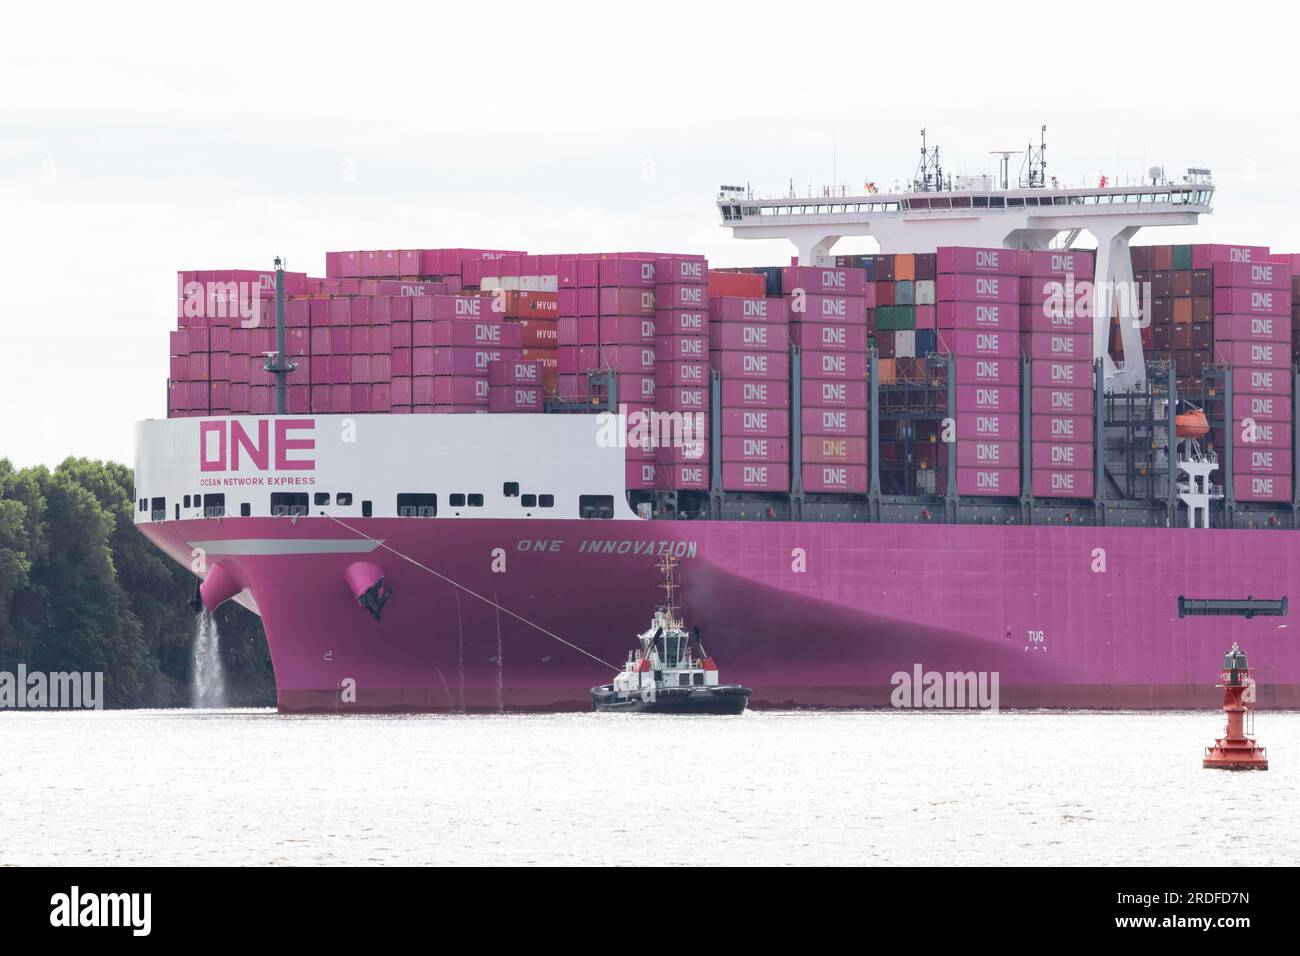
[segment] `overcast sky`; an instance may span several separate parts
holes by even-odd
[[[912,176],[923,124],[952,172],[991,172],[990,149],[1023,148],[1047,122],[1049,171],[1070,182],[1208,165],[1216,173],[1216,213],[1194,230],[1147,231],[1138,241],[1238,241],[1300,252],[1300,203],[1292,192],[1300,161],[1294,16],[1289,6],[1245,3],[902,4],[532,3],[388,3],[377,4],[132,4],[133,14],[103,3],[9,5],[0,34],[0,394],[0,454],[24,465],[82,455],[132,462],[132,422],[164,415],[169,329],[174,327],[175,270],[267,267],[278,252],[295,269],[322,274],[325,249],[493,246],[543,252],[643,249],[697,252],[724,266],[776,263],[792,252],[785,243],[735,241],[720,227],[712,203],[721,182],[777,191],[831,182],[892,184]],[[843,241],[836,251],[869,251],[863,240]]]

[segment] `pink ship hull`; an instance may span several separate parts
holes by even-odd
[[[1290,532],[708,521],[551,520],[374,518],[348,520],[349,529],[326,517],[173,521],[142,525],[141,530],[175,559],[190,564],[192,543],[207,542],[210,561],[250,591],[265,624],[283,711],[563,710],[589,707],[588,688],[610,678],[610,669],[536,629],[535,624],[615,666],[622,663],[659,595],[655,555],[669,547],[682,558],[683,614],[720,665],[724,680],[754,687],[753,706],[888,707],[892,675],[921,666],[927,671],[996,671],[1002,707],[1168,708],[1217,706],[1218,663],[1233,640],[1249,651],[1262,706],[1300,707],[1300,654],[1285,618],[1178,617],[1178,598],[1279,598],[1300,575],[1300,537]],[[395,593],[377,622],[356,601],[345,580],[346,568],[359,560],[379,565]],[[436,572],[437,576],[396,555],[389,547]]]

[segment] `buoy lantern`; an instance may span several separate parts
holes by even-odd
[[[1251,706],[1255,701],[1255,681],[1251,678],[1245,653],[1235,642],[1224,657],[1221,686],[1225,691],[1223,709],[1227,718],[1225,735],[1217,739],[1215,744],[1206,748],[1203,764],[1205,768],[1240,770],[1268,770],[1267,750],[1258,745],[1253,736],[1253,710]]]

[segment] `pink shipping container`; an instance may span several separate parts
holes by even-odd
[[[618,382],[619,398],[620,402],[653,404],[656,400],[657,388],[657,380],[655,375],[620,375]]]
[[[635,344],[654,343],[656,334],[655,320],[651,317],[637,316],[602,316],[597,321],[599,342],[603,344]],[[570,320],[561,321],[591,322],[584,319]],[[580,339],[577,344],[591,344]]]
[[[837,436],[813,435],[802,438],[802,461],[811,464],[866,465],[868,455],[866,438]]]
[[[438,376],[433,379],[433,390],[434,404],[462,405],[487,404],[489,387],[485,376]]]
[[[804,407],[801,411],[801,422],[803,435],[820,435],[854,437],[865,437],[868,429],[868,414],[866,410],[856,409],[813,407]]]
[[[959,467],[998,467],[1017,468],[1019,464],[1019,443],[1015,441],[977,440],[960,440],[956,443],[957,463]],[[946,458],[946,445],[940,445],[938,450],[940,462]]]
[[[1220,261],[1213,265],[1213,282],[1216,287],[1262,288],[1280,290],[1288,290],[1291,286],[1291,270],[1288,264],[1273,262],[1234,262]]]
[[[489,398],[488,402],[489,410],[493,412],[541,412],[543,405],[542,387],[537,386],[503,385],[504,386],[489,386],[488,392]]]
[[[654,340],[656,358],[661,361],[684,360],[707,362],[709,349],[708,336],[699,335],[697,336],[661,336]]]
[[[790,368],[790,355],[785,352],[732,350],[719,350],[710,352],[711,366],[719,371],[724,379],[742,379],[788,381]]]
[[[782,293],[788,295],[800,289],[810,295],[838,295],[863,296],[866,288],[865,270],[853,268],[842,268],[794,266],[782,269]]]
[[[786,326],[779,324],[766,324],[731,322],[710,323],[709,330],[710,348],[718,350],[784,351],[788,348],[789,338]]]
[[[518,359],[518,350],[490,349],[478,349],[459,347],[435,348],[432,354],[432,371],[434,375],[449,376],[487,376],[492,362],[510,362]]]
[[[522,385],[540,385],[542,381],[542,365],[540,361],[511,360],[507,359],[488,363],[489,386]]]
[[[705,334],[707,330],[708,317],[707,313],[697,310],[665,309],[657,309],[654,316],[655,333],[659,335],[698,334]]]
[[[801,396],[803,405],[813,407],[864,408],[867,403],[867,382],[861,381],[805,380],[802,384]],[[778,383],[768,383],[774,385]]]
[[[1256,395],[1235,393],[1233,397],[1232,414],[1233,419],[1251,418],[1260,421],[1274,421],[1289,422],[1291,414],[1291,399],[1289,395]]]
[[[988,441],[992,440],[1005,441],[1017,441],[1019,437],[1019,414],[958,413],[955,417],[957,439],[959,444],[965,440]]]
[[[940,301],[936,306],[936,327],[941,330],[985,329],[1018,330],[1020,326],[1018,305],[1010,304]]]
[[[1197,270],[1211,269],[1215,262],[1262,262],[1269,260],[1269,248],[1258,246],[1243,246],[1220,244],[1197,244],[1192,246],[1192,269]]]
[[[866,379],[868,362],[867,355],[842,352],[801,351],[800,356],[801,373],[805,379],[829,379],[862,380]]]
[[[823,493],[866,494],[868,486],[868,469],[864,466],[856,466],[824,464],[822,465],[803,465],[801,475],[804,492]]]
[[[1094,371],[1091,361],[1051,361],[1041,360],[1034,363],[1031,369],[1031,382],[1033,386],[1064,388],[1086,388],[1094,383]]]
[[[433,345],[442,347],[449,346],[486,346],[513,349],[522,348],[522,331],[518,323],[486,322],[460,322],[438,321],[433,324]]]
[[[776,492],[787,491],[789,487],[790,470],[788,464],[773,463],[763,464],[724,462],[722,466],[722,484],[725,491]]]
[[[1291,376],[1289,371],[1275,368],[1247,368],[1234,370],[1233,383],[1234,394],[1259,394],[1290,395],[1291,385]]]
[[[656,486],[656,467],[653,462],[637,461],[627,461],[625,468],[625,475],[626,487],[631,490],[653,490]]]
[[[959,275],[940,275],[936,281],[936,294],[938,303],[957,302],[993,303],[1014,305],[1019,303],[1019,287],[1016,278],[1008,276]]]
[[[780,437],[788,435],[790,423],[789,412],[783,409],[724,409],[722,413],[721,427],[723,436],[749,436]]]
[[[655,372],[656,358],[656,348],[644,346],[601,346],[599,350],[599,368],[607,368],[622,373],[634,374]]]
[[[1030,335],[1031,342],[1030,355],[1034,360],[1080,360],[1091,363],[1092,359],[1092,333],[1079,334],[1035,332]]]
[[[1020,405],[1020,388],[995,385],[958,385],[957,390],[956,411],[960,413],[1001,413],[1018,414]]]
[[[1092,333],[1093,320],[1089,310],[1075,310],[1071,312],[1063,312],[1049,307],[1046,303],[1033,304],[1021,302],[1020,311],[1020,328],[1024,331],[1048,333],[1062,333],[1077,334]]]
[[[699,284],[659,284],[654,289],[654,302],[659,308],[701,310],[708,309],[707,287]]]
[[[1234,422],[1234,449],[1256,447],[1291,448],[1291,427],[1289,422],[1256,421],[1249,431],[1244,422]],[[1247,435],[1251,436],[1249,440],[1245,439]]]
[[[790,388],[788,382],[766,381],[724,380],[721,384],[721,403],[724,408],[788,408],[790,399]],[[844,383],[834,383],[840,386]]]
[[[430,376],[424,376],[416,375],[412,381],[412,403],[417,406],[433,404],[433,385],[434,379]]]
[[[1019,340],[1017,331],[957,329],[959,330],[943,330],[938,333],[938,351],[949,352],[959,357],[976,357],[1013,358],[1019,354]]]
[[[1077,279],[1093,280],[1095,271],[1095,256],[1093,252],[1087,251],[1044,250],[1040,251],[1023,250],[1018,252],[1017,272],[1022,275],[1036,277],[1050,276],[1061,277],[1072,275]]]
[[[767,322],[786,323],[790,317],[786,300],[777,298],[753,298],[725,296],[709,298],[709,316],[713,321],[732,322],[763,323]]]
[[[619,287],[607,287],[599,289],[598,309],[601,316],[653,316],[656,310],[656,295],[654,289],[646,289]],[[582,312],[583,296],[579,294],[579,314],[595,314]],[[669,304],[665,303],[663,308],[670,308]]]
[[[1033,469],[1064,469],[1069,470],[1092,469],[1094,462],[1094,449],[1091,442],[1082,442],[1068,443],[1033,441],[1031,445],[1031,460]]]
[[[754,436],[724,436],[722,440],[722,458],[724,462],[789,463],[789,443],[786,439]]]
[[[653,287],[656,282],[656,263],[650,258],[605,258],[598,261],[598,282],[601,287]]]
[[[659,386],[704,386],[708,384],[709,372],[707,363],[694,361],[664,361],[660,360],[656,364],[653,382]],[[624,382],[620,378],[620,389]]]
[[[804,321],[824,323],[838,323],[866,325],[866,309],[874,306],[874,294],[870,303],[862,296],[843,296],[807,295],[801,302],[797,299],[791,301],[789,313],[791,321]],[[874,283],[871,287],[874,293]]]
[[[1018,251],[996,248],[968,247],[940,247],[936,250],[937,256],[937,271],[940,276],[947,274],[962,274],[1015,275],[1018,269]]]
[[[964,468],[959,466],[956,470],[957,494],[964,496],[1017,496],[1019,492],[1019,469],[1014,467],[998,468]],[[939,486],[944,487],[943,472],[941,468]]]
[[[1231,364],[1234,368],[1247,367],[1284,369],[1291,366],[1291,350],[1289,342],[1235,342],[1216,342],[1214,346],[1214,358],[1216,362]]]
[[[1032,493],[1038,497],[1091,498],[1094,492],[1094,472],[1089,469],[1070,470],[1054,469],[1032,469],[1030,474]]]
[[[1216,341],[1268,341],[1290,343],[1293,325],[1290,316],[1261,316],[1215,315],[1213,321],[1213,333]]]
[[[1292,448],[1262,448],[1254,446],[1234,446],[1233,463],[1234,475],[1258,475],[1289,474],[1292,464]]]
[[[956,358],[955,363],[955,375],[957,384],[989,384],[1019,386],[1019,359],[985,358]]]
[[[1214,293],[1214,311],[1216,315],[1225,314],[1266,315],[1289,316],[1292,301],[1289,289],[1284,290],[1262,289],[1250,289],[1230,287],[1217,287]]]
[[[703,256],[681,255],[668,255],[655,257],[656,271],[656,281],[669,283],[700,284],[707,282],[707,262]]]
[[[682,386],[666,387],[657,389],[655,405],[658,411],[707,411],[709,407],[708,388],[702,388]]]
[[[412,380],[409,376],[393,377],[391,384],[391,402],[393,406],[409,406],[412,402]]]
[[[1057,388],[1034,385],[1031,389],[1031,412],[1036,415],[1043,414],[1058,414],[1092,416],[1095,411],[1094,395],[1091,388]]]
[[[790,327],[790,341],[804,349],[811,350],[865,353],[868,331],[866,325],[852,325],[845,323],[825,323],[803,322]]]
[[[1234,498],[1239,501],[1291,501],[1291,475],[1235,475],[1233,481]]]
[[[656,464],[657,485],[684,490],[707,490],[709,486],[709,468],[707,464]],[[747,466],[736,467],[769,467],[767,466]]]
[[[937,329],[937,312],[936,305],[926,305],[917,305],[915,308],[915,326],[916,330]]]
[[[1090,416],[1040,415],[1033,415],[1031,419],[1031,440],[1035,442],[1068,443],[1092,443],[1094,419]]]

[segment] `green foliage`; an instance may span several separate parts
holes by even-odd
[[[20,661],[33,671],[103,671],[107,707],[186,707],[195,619],[186,602],[194,591],[194,576],[167,558],[133,527],[134,495],[131,470],[119,464],[69,458],[53,471],[42,467],[16,470],[8,460],[0,458],[0,670],[14,671]],[[274,705],[275,688],[267,646],[258,617],[231,603],[217,612],[231,703],[240,706]]]

